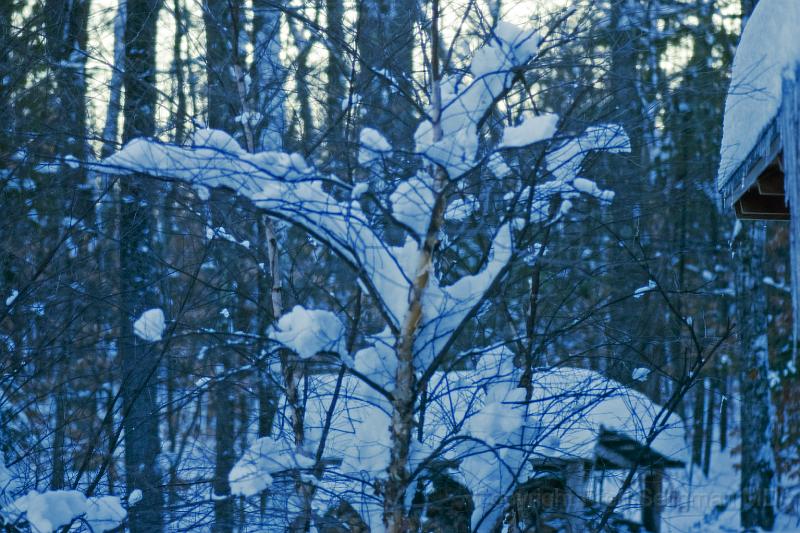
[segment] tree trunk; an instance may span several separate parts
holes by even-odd
[[[660,533],[661,529],[661,513],[663,508],[662,493],[662,488],[663,470],[656,468],[646,470],[644,481],[644,490],[642,496],[642,524],[645,530],[652,533]]]
[[[109,98],[102,136],[103,142],[100,155],[104,158],[110,156],[116,149],[118,133],[118,120],[121,108],[121,97],[124,71],[125,55],[125,33],[127,14],[127,0],[118,0],[118,7],[116,16],[114,20],[114,60],[112,74],[109,83]]]
[[[325,0],[325,10],[327,22],[328,46],[329,59],[326,68],[326,129],[329,164],[332,170],[349,168],[349,163],[347,157],[347,150],[344,142],[348,133],[345,119],[348,111],[347,106],[345,58],[344,7],[343,0]]]
[[[435,173],[434,187],[435,199],[424,240],[421,244],[418,262],[410,290],[407,309],[397,336],[395,347],[398,362],[395,377],[390,428],[391,440],[390,459],[384,497],[384,522],[389,533],[402,533],[411,530],[411,522],[406,507],[406,492],[411,481],[409,462],[414,425],[414,412],[417,390],[414,344],[423,320],[423,298],[428,287],[433,270],[434,253],[438,245],[440,232],[444,219],[445,202],[443,192],[448,178],[446,172],[439,166],[430,170]],[[432,30],[431,89],[433,136],[434,143],[442,139],[441,112],[441,78],[438,49],[439,37],[439,1],[434,0],[432,4]]]
[[[228,476],[234,465],[234,420],[235,404],[232,391],[233,385],[225,379],[218,379],[214,385],[212,391],[215,416],[215,466],[213,486],[214,498],[214,521],[212,529],[212,533],[232,533],[234,525],[234,501],[232,497]],[[225,374],[232,368],[231,359],[226,346],[220,346],[221,360],[218,366],[218,372]]]
[[[253,74],[255,99],[255,110],[262,115],[255,128],[256,150],[280,150],[283,145],[283,137],[285,133],[285,104],[286,94],[284,88],[286,70],[281,61],[280,55],[282,47],[281,38],[281,11],[273,0],[253,0]]]
[[[411,148],[410,143],[416,124],[416,119],[409,109],[409,101],[414,43],[414,24],[417,18],[417,3],[412,0],[365,0],[359,2],[358,25],[356,44],[359,54],[360,67],[357,82],[357,92],[363,96],[362,104],[366,110],[364,125],[376,128],[383,133],[395,148]]]
[[[86,157],[86,97],[85,70],[89,5],[87,0],[68,2],[64,0],[48,0],[45,5],[45,49],[54,87],[48,107],[54,127],[49,140],[52,147],[52,163],[60,165],[57,184],[57,190],[60,198],[58,216],[66,218],[81,213],[91,206],[89,196],[82,186],[85,181],[85,172],[82,163]],[[72,316],[75,305],[75,293],[65,282],[59,292],[65,303],[63,317],[67,324],[60,337],[61,353],[53,366],[56,385],[54,393],[55,412],[52,456],[53,466],[51,485],[52,489],[63,489],[66,481],[67,441],[67,388],[69,367],[66,363],[72,355],[76,327]],[[73,258],[67,254],[60,259],[59,272],[71,281]],[[59,239],[61,228],[55,230],[55,236]]]
[[[173,45],[173,55],[174,91],[176,102],[175,112],[173,121],[175,129],[174,142],[179,145],[182,143],[185,136],[185,126],[187,115],[187,109],[183,54],[182,48],[184,37],[186,30],[185,18],[183,14],[184,11],[181,0],[174,0],[173,5],[173,15],[176,27]]]
[[[706,426],[703,461],[703,472],[706,477],[709,475],[711,462],[714,428],[715,396],[717,388],[713,383],[716,383],[716,376],[711,380],[712,384],[708,390],[708,399],[706,409]]]
[[[744,530],[752,530],[758,527],[771,531],[775,518],[775,459],[771,443],[773,410],[770,397],[769,378],[769,359],[767,329],[768,321],[766,296],[762,280],[764,271],[765,239],[765,228],[763,222],[755,222],[743,231],[741,247],[740,269],[737,279],[739,336],[742,360],[741,389],[741,423],[742,445],[741,470],[741,523]]]
[[[730,384],[729,371],[727,361],[721,364],[720,392],[721,396],[720,405],[719,429],[720,449],[722,451],[727,449],[728,427],[730,402],[728,397]]]
[[[704,379],[699,379],[695,385],[693,408],[693,415],[692,419],[693,423],[692,436],[692,463],[698,467],[702,465],[702,449],[704,441],[704,425],[705,403],[705,394]]]
[[[614,228],[621,239],[629,246],[636,247],[640,238],[641,208],[646,181],[647,153],[646,133],[652,130],[651,120],[644,111],[644,104],[641,92],[643,71],[641,63],[642,43],[646,37],[636,23],[641,19],[642,3],[623,0],[612,0],[609,4],[608,44],[610,64],[607,81],[611,91],[610,106],[604,119],[621,124],[630,140],[630,153],[617,156],[613,177],[618,193],[609,209]],[[652,305],[647,300],[640,302],[630,301],[609,307],[606,327],[609,339],[604,371],[610,377],[620,379],[628,378],[630,366],[641,365],[640,351],[634,345],[618,340],[627,337],[636,339],[640,330],[652,330],[657,326],[648,322],[656,319],[653,313],[641,310],[642,305]],[[606,257],[609,265],[614,265],[613,293],[630,293],[647,281],[636,267],[629,263],[622,248],[608,245]]]
[[[54,397],[55,405],[55,409],[52,458],[52,471],[50,487],[53,490],[59,490],[65,488],[65,481],[66,471],[65,464],[65,435],[67,423],[66,408],[66,383],[58,383]],[[55,379],[62,380],[61,376]]]
[[[239,37],[242,30],[241,3],[237,0],[205,0],[203,14],[207,46],[206,69],[208,80],[208,127],[216,129],[221,129],[233,135],[240,131],[237,126],[236,117],[243,114],[239,93],[238,77],[239,55]],[[224,339],[217,348],[216,367],[217,379],[211,390],[211,398],[215,423],[214,437],[215,443],[215,467],[212,485],[214,496],[214,519],[212,529],[213,533],[232,533],[234,525],[234,506],[228,476],[234,464],[234,401],[230,383],[223,377],[234,367],[231,355]],[[225,192],[218,194],[214,191],[209,222],[213,227],[224,226],[227,216],[235,207],[227,201],[229,194]],[[232,293],[233,281],[229,272],[222,272],[220,278],[224,293],[221,299],[222,303],[230,313],[232,300],[228,295]],[[223,338],[227,340],[227,333],[232,331],[230,314],[220,324]],[[226,259],[221,255],[228,250],[220,250],[217,245],[211,255],[220,255],[217,261],[220,265]]]
[[[257,385],[259,406],[258,419],[258,437],[270,436],[278,407],[279,395],[277,388],[271,379],[269,360],[265,360],[267,343],[263,337],[269,325],[273,320],[271,298],[272,283],[267,268],[269,261],[270,254],[267,248],[267,226],[270,222],[264,214],[257,214],[258,255],[259,259],[264,259],[263,266],[259,265],[258,270],[258,292],[257,333],[259,337],[258,348],[258,381]]]
[[[237,58],[233,54],[238,50],[237,31],[241,26],[240,13],[241,6],[239,0],[205,0],[203,10],[206,40],[206,71],[208,82],[208,127],[223,130],[233,135],[239,131],[235,119],[240,113],[240,107],[235,70]]]
[[[133,176],[120,182],[120,331],[119,354],[122,365],[126,480],[128,492],[138,489],[142,490],[142,500],[129,510],[129,523],[132,533],[157,533],[163,530],[163,496],[161,474],[158,464],[160,450],[159,421],[156,382],[159,359],[156,346],[137,338],[133,333],[133,321],[144,311],[161,301],[153,291],[153,267],[155,260],[151,251],[152,233],[150,217],[150,196],[141,176]],[[155,109],[157,98],[155,83],[155,48],[160,0],[128,0],[125,33],[125,62],[124,85],[125,94],[123,140],[155,135]]]

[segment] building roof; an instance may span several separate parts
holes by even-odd
[[[800,0],[761,0],[746,24],[734,58],[730,88],[726,101],[720,166],[717,178],[717,188],[724,193],[729,190],[742,188],[738,182],[745,180],[756,165],[769,156],[775,149],[774,140],[777,135],[775,119],[779,111],[782,99],[782,84],[784,76],[793,76],[800,59],[800,40],[797,36],[797,29],[800,24]]]

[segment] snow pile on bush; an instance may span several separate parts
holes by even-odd
[[[162,340],[162,336],[165,329],[165,317],[162,309],[154,308],[143,312],[139,318],[134,323],[134,334],[143,340],[149,342],[156,342]]]
[[[70,524],[79,519],[87,524],[93,532],[100,533],[117,528],[125,520],[127,513],[116,496],[86,497],[83,493],[73,490],[44,491],[43,493],[33,491],[19,498],[0,512],[8,522],[15,523],[24,518],[35,533],[50,533]]]

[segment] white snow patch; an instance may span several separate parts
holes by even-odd
[[[2,514],[9,518],[9,522],[15,522],[24,514],[33,531],[37,533],[50,533],[70,524],[75,520],[82,517],[89,525],[93,531],[101,533],[118,527],[128,515],[122,506],[118,497],[113,496],[93,497],[87,498],[83,493],[73,490],[59,490],[42,492],[32,491],[19,498],[2,510]]]
[[[636,381],[643,382],[647,380],[651,372],[651,370],[645,367],[636,367],[632,372],[632,379]]]
[[[649,280],[648,285],[637,288],[634,292],[633,296],[635,299],[639,299],[647,293],[655,290],[657,286],[656,282],[653,280]]]
[[[5,300],[5,304],[7,307],[11,305],[15,301],[19,294],[19,292],[17,289],[13,289],[10,294]]]
[[[228,477],[233,495],[254,496],[272,485],[274,474],[295,470],[311,468],[314,464],[314,460],[302,454],[296,452],[292,446],[282,440],[277,440],[270,437],[256,439],[239,461],[235,464]]]
[[[165,317],[163,311],[157,307],[143,312],[139,318],[134,323],[134,334],[143,340],[149,342],[156,342],[162,340],[162,336],[165,329]]]
[[[240,245],[247,249],[250,249],[250,240],[245,240],[239,241],[236,237],[232,235],[222,226],[215,228],[207,226],[205,231],[206,233],[206,239],[211,240],[218,238]]]
[[[344,327],[336,315],[327,310],[307,309],[297,304],[290,312],[283,315],[279,320],[276,327],[270,333],[270,337],[292,350],[305,360],[322,351],[340,352],[343,348],[344,334]]]
[[[129,506],[133,506],[140,502],[143,498],[143,494],[141,490],[137,488],[132,491],[128,497],[127,501]]]
[[[528,113],[524,115],[519,125],[511,127],[506,127],[503,132],[502,140],[499,146],[502,148],[511,148],[528,146],[535,143],[550,139],[556,133],[559,116],[556,114],[549,113],[536,116]]]
[[[390,200],[392,207],[392,214],[397,221],[407,226],[418,236],[424,236],[428,228],[434,204],[434,196],[433,181],[427,173],[422,171],[407,180],[400,182],[390,196]]]
[[[446,220],[453,221],[461,221],[467,218],[481,206],[478,199],[473,196],[469,195],[465,198],[457,198],[450,203],[446,209],[444,216]]]
[[[511,172],[510,166],[508,166],[500,153],[495,152],[489,157],[488,162],[488,166],[489,170],[496,178],[501,179],[507,177]]]
[[[115,496],[102,496],[102,497],[87,498],[87,508],[84,517],[92,531],[96,533],[102,533],[117,528],[126,518],[127,512],[122,506],[119,498]]]
[[[228,134],[220,130],[208,129],[200,129],[195,131],[191,138],[191,146],[198,148],[207,148],[219,151],[235,154],[243,154],[245,152],[236,140]]]
[[[363,166],[369,164],[383,156],[391,153],[392,147],[386,138],[379,132],[372,128],[366,127],[361,130],[359,138],[361,146],[358,157],[359,164]]]
[[[355,185],[352,189],[351,194],[351,198],[355,200],[359,198],[369,190],[369,185],[364,182]]]
[[[448,78],[442,79],[441,92],[442,107],[439,122],[442,132],[442,138],[434,143],[433,124],[428,120],[421,122],[414,135],[416,151],[446,170],[451,179],[456,179],[476,166],[475,158],[478,150],[478,136],[477,127],[481,118],[503,91],[510,87],[514,77],[512,70],[530,61],[537,53],[541,38],[535,30],[519,28],[507,22],[499,22],[493,34],[486,44],[475,52],[470,68],[471,80]],[[428,115],[434,115],[432,108]]]
[[[612,202],[615,195],[614,191],[600,189],[594,181],[580,177],[576,177],[572,183],[573,187],[580,192],[594,197],[604,202]]]

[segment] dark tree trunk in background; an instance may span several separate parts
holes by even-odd
[[[694,396],[694,406],[692,420],[693,425],[692,434],[692,464],[698,467],[702,465],[702,449],[704,441],[704,435],[705,389],[703,380],[699,380],[695,385]]]
[[[651,533],[660,533],[661,529],[661,515],[663,507],[663,499],[662,482],[664,475],[664,471],[658,468],[653,468],[645,471],[644,484],[644,490],[642,496],[642,524],[645,530]]]
[[[156,261],[152,254],[151,197],[147,190],[151,187],[140,175],[120,180],[120,327],[119,356],[121,360],[124,413],[126,485],[129,493],[135,489],[142,490],[142,500],[129,510],[129,523],[132,533],[157,533],[163,530],[163,505],[162,478],[158,463],[160,450],[159,419],[156,382],[159,363],[159,345],[145,342],[133,334],[133,323],[142,312],[157,305],[161,299],[155,294],[154,265]],[[155,135],[155,110],[157,95],[155,84],[157,22],[162,0],[128,0],[125,33],[125,62],[124,85],[125,95],[123,141]]]
[[[11,2],[3,1],[0,5],[0,101],[11,102],[14,79],[9,75],[13,72],[12,67],[13,60],[12,51],[14,47],[15,34],[12,30],[12,20],[13,6]],[[14,122],[13,118],[14,112],[13,105],[0,106],[0,155],[10,155],[12,146],[12,135]]]
[[[388,139],[395,148],[411,148],[409,141],[416,126],[416,120],[408,104],[411,86],[412,59],[415,41],[414,25],[418,17],[416,1],[411,0],[359,0],[358,5],[358,27],[356,42],[359,55],[359,75],[357,81],[357,92],[364,97],[362,105],[366,108],[364,125],[376,128]]]
[[[109,83],[109,98],[103,132],[103,144],[101,150],[101,157],[109,157],[116,148],[118,133],[118,120],[121,108],[121,99],[125,59],[125,33],[127,14],[127,0],[118,0],[118,8],[114,23],[114,61],[111,79]]]
[[[238,0],[206,0],[204,7],[204,19],[207,44],[206,69],[208,77],[208,127],[224,130],[232,136],[243,130],[234,118],[243,114],[244,95],[237,76],[244,74],[239,55],[239,40],[244,34],[242,3]],[[232,349],[223,340],[215,351],[216,373],[217,377],[211,391],[211,398],[215,419],[215,466],[212,486],[215,495],[213,533],[231,533],[234,527],[234,504],[228,479],[228,475],[233,467],[235,458],[234,415],[236,403],[232,384],[224,377],[234,366]],[[233,333],[231,312],[236,309],[235,284],[231,271],[223,269],[218,278],[222,292],[220,303],[228,312],[217,322],[224,339],[228,338],[226,333]],[[215,191],[211,196],[210,223],[213,227],[226,227],[225,223],[236,208],[234,202],[230,202],[228,194]],[[226,245],[212,243],[212,254],[218,264],[224,264],[231,249]]]
[[[240,7],[238,0],[205,0],[203,10],[206,39],[206,72],[208,80],[208,127],[223,130],[234,136],[239,131],[235,118],[240,112],[240,100],[234,68],[236,64],[234,54],[237,45],[236,40],[238,31],[242,31]]]
[[[771,445],[773,412],[769,384],[769,359],[767,329],[768,321],[766,296],[763,282],[766,231],[763,222],[746,222],[740,246],[740,269],[737,282],[738,294],[738,331],[741,350],[741,427],[742,443],[741,466],[741,520],[742,528],[749,531],[759,527],[765,530],[772,530],[775,517],[776,480],[774,452]]]
[[[267,226],[269,222],[264,214],[259,213],[257,216],[258,256],[265,266],[258,268],[258,281],[256,331],[260,341],[256,344],[258,348],[258,437],[265,437],[271,435],[280,396],[277,382],[271,379],[272,375],[269,362],[266,358],[267,352],[266,332],[269,326],[273,321],[272,304],[272,292],[273,284],[267,267],[269,263],[268,238]]]
[[[728,431],[729,419],[730,401],[728,396],[729,386],[729,370],[727,362],[723,362],[721,366],[720,391],[721,396],[719,425],[720,441],[719,443],[721,452],[727,449],[728,442]]]
[[[63,228],[60,221],[87,217],[92,210],[91,195],[85,186],[86,176],[83,165],[86,158],[86,94],[85,67],[87,55],[87,24],[89,12],[89,0],[47,0],[44,11],[47,62],[52,75],[53,90],[48,94],[46,144],[50,147],[42,154],[60,168],[55,178],[53,196],[57,223],[54,227],[54,239],[59,239]],[[60,336],[60,354],[54,365],[56,386],[54,393],[55,413],[53,443],[51,488],[59,489],[65,488],[67,453],[67,405],[69,390],[70,361],[75,355],[76,322],[73,318],[77,305],[72,283],[80,280],[73,279],[75,257],[67,253],[59,259],[59,269],[66,282],[59,285],[59,295],[63,303],[63,312],[67,325]],[[85,221],[91,225],[91,217]]]
[[[344,7],[343,0],[325,0],[325,9],[327,22],[328,48],[329,60],[326,66],[326,118],[328,158],[334,169],[340,168],[345,169],[349,168],[349,163],[346,155],[348,151],[344,143],[347,138],[346,118],[351,110],[347,110],[346,77],[351,73],[346,70],[344,45],[345,41],[344,24]]]
[[[185,81],[183,52],[182,48],[186,30],[184,11],[181,0],[173,0],[173,15],[176,27],[173,45],[173,73],[175,77],[174,84],[174,91],[176,103],[175,113],[173,122],[175,127],[174,142],[181,145],[185,136],[185,125],[187,117],[186,85]]]
[[[645,133],[652,129],[643,107],[643,99],[640,89],[645,84],[640,67],[643,35],[638,23],[643,19],[643,3],[624,0],[612,0],[609,5],[607,39],[610,63],[607,80],[611,93],[608,102],[610,106],[603,119],[622,125],[631,142],[631,153],[620,155],[609,183],[618,193],[609,209],[610,214],[617,234],[629,247],[636,248],[640,243],[640,226],[643,192],[647,184],[646,153],[647,149]],[[627,380],[630,374],[630,366],[639,364],[641,350],[638,345],[639,340],[629,343],[620,339],[637,338],[637,331],[651,331],[656,327],[654,314],[642,309],[642,305],[651,305],[649,301],[639,302],[631,300],[628,304],[616,305],[609,309],[606,330],[608,341],[607,361],[604,370],[610,377]],[[649,281],[619,246],[609,246],[605,258],[609,265],[614,265],[613,292],[631,293]]]
[[[233,531],[234,523],[234,501],[232,497],[228,476],[235,463],[235,437],[234,432],[235,410],[234,385],[225,379],[220,379],[215,384],[212,391],[215,414],[215,465],[213,487],[215,497],[214,506],[214,522],[212,528],[213,533],[229,533]],[[232,367],[231,356],[225,347],[221,347],[220,362],[218,367],[221,372],[228,372]]]
[[[64,383],[58,383],[54,396],[55,408],[53,442],[52,467],[52,471],[50,487],[53,490],[59,490],[65,488],[65,437],[67,420],[66,411],[66,387]]]
[[[89,0],[47,0],[44,12],[46,19],[46,37],[49,66],[53,70],[56,90],[52,92],[53,100],[50,104],[52,136],[55,147],[54,154],[59,159],[71,156],[81,161],[85,158],[86,148],[86,93],[85,74],[87,34],[87,25],[89,10]],[[62,173],[63,179],[75,182],[76,175],[83,176],[82,167],[73,165],[63,165],[66,170]]]
[[[714,430],[714,413],[716,408],[715,403],[715,396],[717,392],[717,387],[713,385],[717,380],[716,375],[712,380],[712,385],[708,391],[708,399],[706,407],[706,424],[704,450],[703,461],[703,472],[705,476],[709,475],[712,456],[712,450]]]
[[[281,17],[280,4],[272,0],[253,0],[253,86],[251,90],[254,94],[255,111],[262,115],[255,128],[256,150],[279,150],[283,145],[283,137],[286,133],[285,114],[285,107],[286,94],[284,88],[286,70],[282,64],[280,56],[282,45],[280,30]]]

